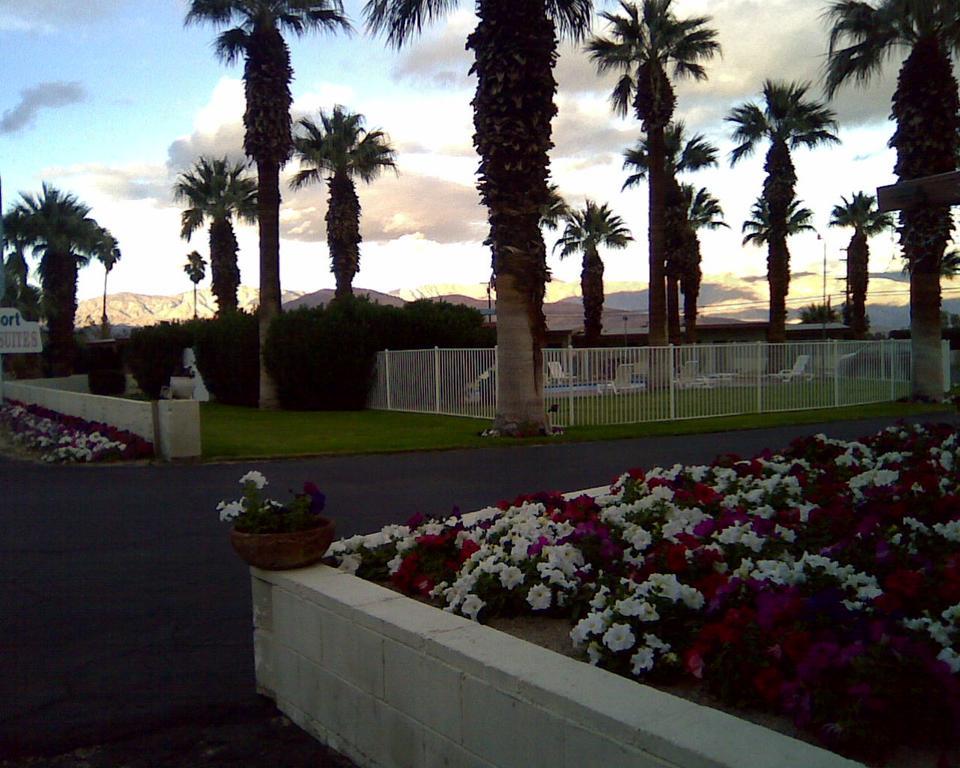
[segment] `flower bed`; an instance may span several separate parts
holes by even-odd
[[[782,712],[836,751],[873,757],[902,744],[957,746],[960,732],[960,445],[949,426],[893,427],[859,442],[840,442],[820,436],[798,440],[780,455],[765,454],[749,460],[723,456],[711,465],[627,472],[603,496],[566,499],[557,494],[534,494],[467,516],[387,527],[375,537],[354,537],[330,548],[341,568],[434,600],[448,610],[482,622],[497,615],[545,614],[570,618],[572,640],[594,664],[655,684],[695,678],[726,703]]]
[[[61,414],[39,406],[9,401],[0,406],[0,423],[9,429],[15,442],[28,450],[36,451],[44,461],[68,463],[73,462],[81,463],[151,458],[154,454],[152,445],[139,436],[105,424],[90,422],[80,418]]]

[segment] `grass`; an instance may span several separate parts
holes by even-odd
[[[517,441],[480,437],[480,432],[491,424],[488,420],[379,411],[327,412],[260,411],[256,409],[205,403],[200,407],[204,459],[235,459],[436,450],[514,445]],[[941,413],[949,409],[945,406],[901,403],[880,403],[873,405],[767,414],[756,414],[620,425],[573,427],[560,436],[529,439],[528,443],[563,443],[702,433],[878,417],[896,418],[909,415]]]

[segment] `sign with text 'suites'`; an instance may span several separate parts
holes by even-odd
[[[10,308],[0,308],[0,354],[38,353],[43,351],[39,323],[24,320],[21,314],[18,310]]]

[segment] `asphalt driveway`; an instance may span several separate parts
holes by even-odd
[[[446,514],[457,504],[466,512],[527,491],[581,489],[607,483],[628,467],[706,461],[725,451],[748,455],[785,446],[793,437],[822,431],[839,438],[858,437],[888,424],[885,419],[717,434],[592,443],[266,462],[82,467],[44,465],[0,458],[0,756],[59,752],[165,728],[235,723],[263,717],[263,702],[254,693],[249,583],[245,566],[230,550],[226,529],[214,510],[219,500],[236,496],[238,478],[251,467],[264,471],[277,498],[313,479],[328,495],[328,507],[341,535],[372,531],[389,522],[402,522],[413,513]]]

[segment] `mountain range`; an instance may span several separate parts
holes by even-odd
[[[194,317],[194,291],[168,296],[161,296],[133,293],[120,293],[107,295],[107,312],[110,323],[116,328],[149,326],[165,321],[185,321]],[[360,288],[355,289],[356,294],[382,304],[400,306],[409,301],[425,298],[445,300],[483,310],[489,305],[485,288],[479,285],[435,284],[412,289],[402,289],[386,293]],[[766,319],[766,308],[762,302],[721,284],[704,283],[699,301],[709,309],[701,310],[704,322]],[[607,282],[604,319],[606,327],[619,327],[621,317],[633,327],[647,311],[647,284],[638,282]],[[583,320],[579,283],[554,280],[547,285],[544,310],[551,328],[575,328]],[[906,327],[910,324],[908,306],[871,303],[868,309],[873,329],[879,331]],[[310,307],[328,303],[335,293],[331,288],[314,292],[282,291],[284,308]],[[77,327],[99,325],[102,311],[102,297],[79,302],[76,318]],[[216,309],[215,297],[209,287],[197,290],[197,315],[202,318],[212,317]],[[258,289],[250,286],[239,286],[238,305],[246,311],[254,310],[258,303]],[[944,311],[960,314],[960,299],[944,299]]]

